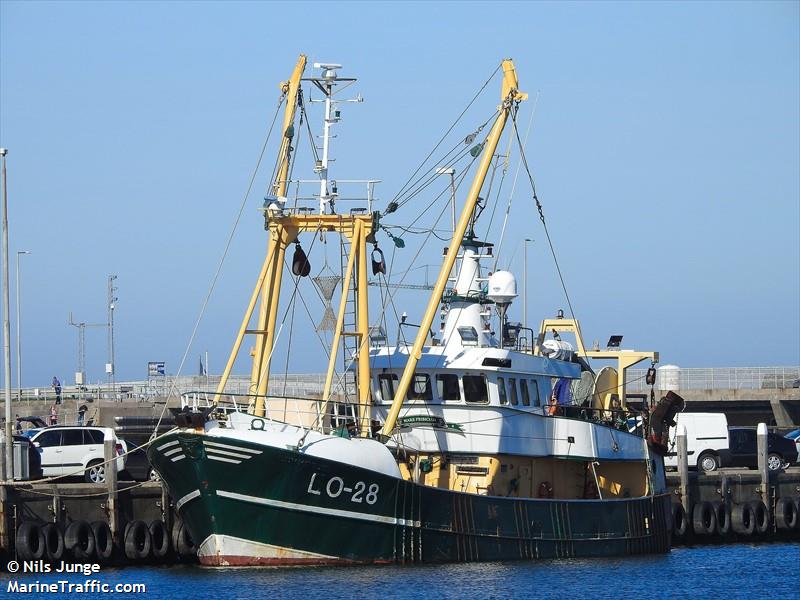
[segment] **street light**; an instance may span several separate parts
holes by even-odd
[[[527,315],[528,301],[527,295],[528,285],[527,286],[528,279],[527,256],[527,251],[528,243],[534,241],[529,238],[524,238],[524,243],[523,278],[523,326],[528,327]]]
[[[454,167],[443,167],[435,169],[435,173],[439,175],[450,175],[451,193],[452,215],[452,230],[455,234],[456,224],[455,190],[454,176],[456,172]]]
[[[16,333],[17,367],[17,374],[18,396],[20,402],[22,399],[22,378],[21,355],[21,315],[20,292],[20,255],[27,255],[32,253],[26,250],[16,251],[16,321],[17,329]]]
[[[13,434],[11,402],[11,386],[10,341],[9,292],[8,237],[6,157],[8,150],[0,147],[0,157],[2,157],[2,195],[0,211],[2,215],[2,284],[3,306],[3,345],[4,363],[5,435],[5,470],[4,475],[7,481],[13,480]]]

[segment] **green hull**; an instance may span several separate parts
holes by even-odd
[[[669,495],[621,500],[553,500],[481,496],[425,487],[366,469],[289,450],[192,432],[180,432],[166,435],[150,448],[150,458],[163,478],[193,539],[199,546],[198,558],[205,565],[272,565],[481,561],[650,554],[669,552],[671,523]]]

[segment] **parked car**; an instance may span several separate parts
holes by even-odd
[[[128,475],[132,479],[136,481],[160,481],[160,477],[148,460],[145,448],[129,440],[120,439],[126,459],[126,466],[122,476]]]
[[[784,437],[790,439],[796,444],[798,453],[800,456],[800,429],[796,429],[784,435]]]
[[[721,456],[729,450],[728,425],[726,415],[722,413],[678,413],[676,417],[676,427],[669,428],[669,453],[665,458],[665,468],[677,468],[677,462],[676,453],[677,449],[676,436],[677,428],[682,425],[686,427],[688,464],[690,468],[696,468],[705,472],[712,472],[722,466]]]
[[[729,451],[721,455],[723,466],[758,468],[757,443],[757,432],[755,428],[733,427],[729,429],[730,446]],[[798,462],[798,449],[793,441],[774,433],[768,433],[767,442],[767,466],[770,471],[777,471],[794,463]]]
[[[45,428],[28,430],[25,434],[37,448],[41,457],[41,464],[44,476],[82,476],[88,483],[105,483],[104,439],[115,439],[116,455],[115,466],[118,473],[125,469],[125,460],[123,456],[123,446],[118,441],[112,428],[78,426],[53,426]]]

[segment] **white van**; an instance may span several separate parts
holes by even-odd
[[[729,450],[728,422],[724,413],[679,413],[676,417],[677,426],[682,425],[686,427],[687,435],[687,444],[688,464],[690,468],[697,468],[705,472],[711,472],[717,470],[722,462],[721,457],[726,456]],[[670,468],[677,468],[677,442],[676,427],[670,427],[669,432],[669,455],[665,457],[665,467]]]

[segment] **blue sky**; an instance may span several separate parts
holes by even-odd
[[[119,299],[116,310],[117,379],[145,378],[148,360],[164,360],[175,374],[241,201],[276,104],[277,83],[290,73],[298,54],[346,65],[341,74],[356,75],[365,104],[345,107],[334,150],[338,178],[382,178],[377,194],[385,202],[394,194],[503,57],[514,57],[523,89],[532,94],[520,118],[524,125],[539,94],[528,154],[570,294],[588,341],[623,332],[626,347],[660,350],[662,361],[688,367],[800,364],[800,11],[798,2],[720,3],[192,3],[8,2],[0,2],[0,145],[8,147],[13,302],[15,252],[22,249],[22,313],[24,384],[46,385],[54,373],[70,382],[77,360],[77,331],[66,323],[69,311],[86,323],[106,320],[106,275],[118,274]],[[263,257],[266,241],[258,208],[275,158],[273,142],[248,202],[221,278],[198,331],[184,372],[195,373],[198,355],[208,350],[213,373],[224,363]],[[521,239],[529,236],[529,317],[535,322],[566,306],[525,179],[519,178],[506,247],[521,280]],[[297,347],[320,346],[297,312],[290,371],[317,371],[325,364],[321,352],[297,355]],[[87,330],[87,370],[90,381],[104,380],[105,332]],[[494,110],[500,82],[494,81],[466,119],[467,130]],[[398,293],[396,305],[417,319],[422,295]],[[432,246],[421,262],[437,263],[440,254]],[[511,184],[506,182],[498,210],[505,209]],[[312,176],[307,163],[297,165],[295,175]],[[418,198],[422,207],[439,192]],[[318,133],[321,116],[310,117]]]

